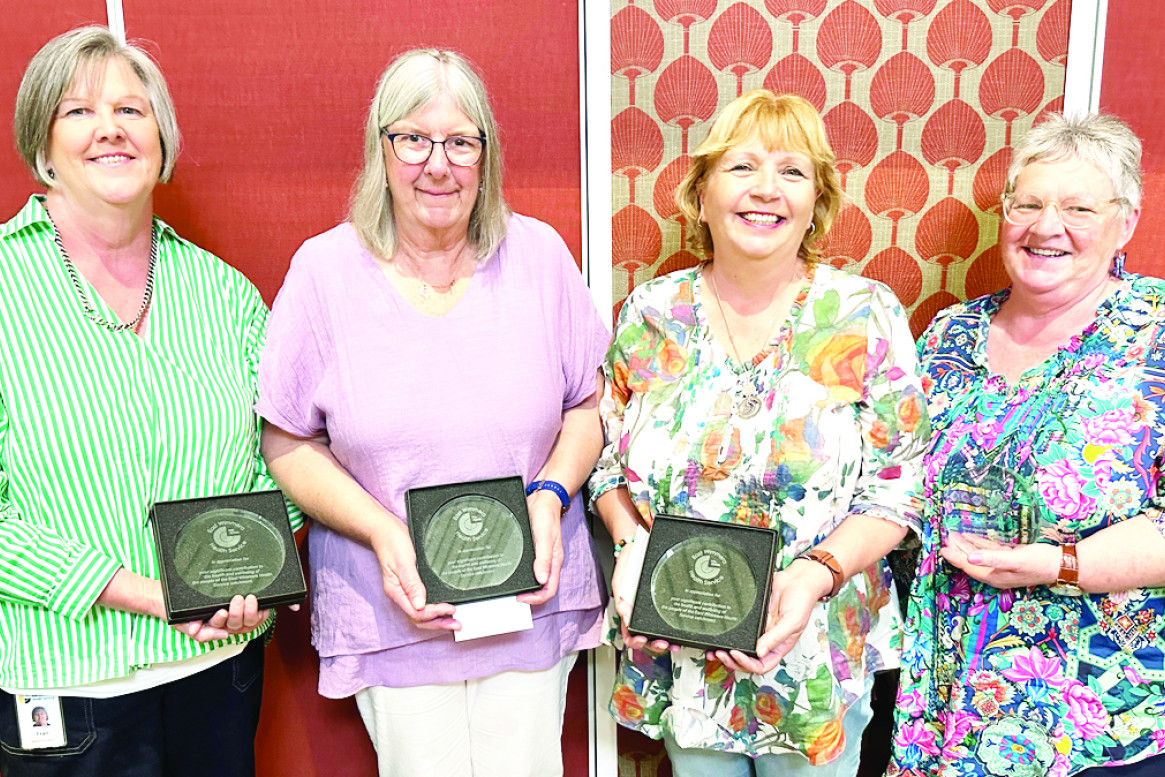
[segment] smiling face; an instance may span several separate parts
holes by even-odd
[[[53,172],[53,190],[78,203],[125,205],[147,202],[159,178],[162,161],[161,139],[145,87],[125,62],[118,58],[111,58],[79,73],[61,100],[50,130],[47,156],[49,169]]]
[[[388,139],[381,137],[384,147],[386,176],[392,199],[394,216],[399,234],[406,240],[427,240],[437,236],[452,235],[459,239],[467,235],[470,217],[477,199],[481,161],[470,167],[450,165],[442,145],[435,145],[428,160],[420,164],[405,164],[397,158]],[[480,136],[480,131],[449,95],[442,95],[412,114],[389,125],[389,133],[416,132],[439,142],[453,135]]]
[[[1106,282],[1114,254],[1122,248],[1133,235],[1140,211],[1136,209],[1127,215],[1114,203],[1100,209],[1095,225],[1087,228],[1066,229],[1055,207],[1047,206],[1036,222],[1026,226],[1016,226],[1005,221],[1000,229],[1005,267],[1017,290],[1055,300],[1069,301],[1083,297]],[[1096,166],[1074,157],[1055,161],[1037,161],[1026,166],[1017,177],[1015,195],[1038,197],[1046,203],[1057,202],[1076,197],[1085,197],[1102,202],[1113,198],[1112,184],[1107,175]]]
[[[813,176],[813,165],[808,156],[798,152],[767,149],[758,139],[738,144],[725,152],[713,166],[700,195],[701,219],[709,227],[716,259],[727,257],[759,261],[771,259],[790,260],[796,257],[813,216],[813,209],[818,195]]]

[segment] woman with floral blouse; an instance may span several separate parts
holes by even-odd
[[[919,523],[917,482],[928,429],[911,337],[902,308],[887,287],[813,262],[839,207],[841,192],[821,120],[808,101],[758,89],[727,106],[694,156],[690,170],[675,196],[707,261],[699,267],[672,273],[638,287],[623,306],[605,369],[606,385],[602,406],[608,443],[591,483],[597,508],[613,538],[622,542],[661,513],[774,528],[782,538],[768,621],[754,657],[732,652],[675,648],[626,633],[632,602],[615,596],[625,646],[611,709],[620,723],[665,741],[676,775],[854,775],[862,731],[870,718],[869,695],[873,671],[898,665],[899,621],[896,596],[882,557]],[[614,590],[619,593],[628,553],[616,562]]]
[[[1112,117],[1093,115],[1075,119],[1053,116],[1031,130],[1014,151],[1003,200],[1002,249],[1012,287],[943,311],[919,341],[935,432],[925,471],[927,510],[920,573],[909,600],[908,633],[890,776],[1125,777],[1165,774],[1165,540],[1158,480],[1165,443],[1165,281],[1124,273],[1124,248],[1137,225],[1141,202],[1140,142],[1125,124]]]

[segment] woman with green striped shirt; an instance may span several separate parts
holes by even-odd
[[[72,777],[252,775],[263,661],[260,636],[270,624],[252,596],[238,597],[208,620],[171,627],[165,623],[158,564],[147,520],[153,502],[273,488],[257,450],[256,368],[268,313],[257,291],[241,274],[179,236],[152,214],[152,189],[171,175],[179,144],[173,106],[159,69],[142,50],[120,43],[104,27],[85,27],[52,39],[31,61],[17,96],[15,127],[20,153],[47,194],[34,196],[0,231],[0,771],[6,777],[65,775]],[[30,710],[44,707],[46,724],[32,729]]]

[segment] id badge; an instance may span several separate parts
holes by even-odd
[[[66,746],[66,734],[60,696],[36,695],[28,696],[14,695],[16,710],[16,717],[21,740],[21,748],[27,750],[60,747]]]

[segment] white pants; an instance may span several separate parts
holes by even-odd
[[[511,671],[460,683],[399,688],[371,687],[356,693],[357,706],[377,752],[379,777],[562,777],[561,735],[568,677],[577,657],[573,652],[552,668],[533,672]]]

